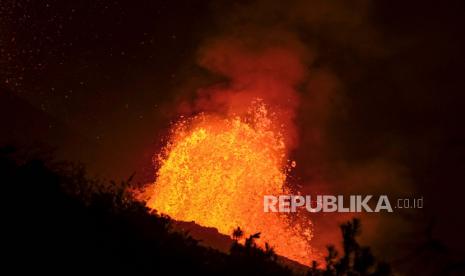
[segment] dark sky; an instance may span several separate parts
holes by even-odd
[[[206,4],[173,3],[169,1],[143,1],[137,4],[131,4],[126,1],[81,1],[75,3],[60,1],[1,1],[1,67],[2,87],[29,109],[42,112],[44,117],[41,123],[50,128],[40,135],[56,136],[55,132],[71,132],[80,138],[72,143],[61,141],[67,149],[66,154],[79,155],[85,162],[97,159],[93,164],[99,169],[108,169],[105,173],[119,177],[126,176],[140,164],[134,164],[147,147],[157,140],[157,132],[161,126],[166,127],[167,119],[160,106],[174,98],[171,88],[181,81],[178,75],[180,68],[192,62],[193,51],[209,26],[208,21],[209,12]],[[84,143],[85,154],[81,156],[74,143]],[[110,162],[103,166],[95,165]],[[21,116],[27,118],[27,113]]]
[[[326,157],[329,161],[341,160],[349,164],[365,164],[381,158],[395,164],[395,170],[405,170],[413,195],[424,195],[429,206],[422,216],[436,219],[438,236],[449,244],[463,243],[463,206],[465,159],[464,103],[465,29],[465,4],[461,1],[448,1],[432,4],[427,1],[356,1],[350,5],[344,1],[328,4],[323,1],[296,1],[286,4],[275,1],[68,1],[21,1],[3,0],[0,4],[0,104],[2,130],[1,141],[23,145],[44,144],[57,149],[58,158],[85,162],[92,172],[110,178],[125,178],[135,171],[142,182],[153,178],[152,157],[159,148],[169,125],[178,115],[175,108],[180,101],[188,101],[193,98],[195,89],[215,82],[219,78],[197,65],[197,52],[208,39],[229,32],[242,24],[257,26],[263,32],[272,31],[277,25],[290,30],[317,55],[313,68],[330,69],[340,85],[340,106],[325,126],[331,150]],[[313,122],[305,109],[311,107],[311,98],[304,97],[297,120],[301,130]],[[293,153],[299,164],[311,166],[313,161],[305,159],[310,146],[302,132],[300,151]],[[312,178],[312,170],[301,169],[300,179]],[[386,164],[387,172],[393,167]]]

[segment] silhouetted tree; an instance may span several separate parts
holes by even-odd
[[[268,244],[270,243],[266,242],[265,243],[265,257],[273,261],[275,261],[277,260],[277,256],[275,252],[273,247]]]
[[[310,268],[307,273],[307,276],[319,276],[323,275],[323,272],[320,268],[319,270],[319,266],[318,262],[314,260],[312,263]]]
[[[234,229],[233,234],[232,233],[233,240],[237,241],[241,239],[242,238],[244,233],[243,232],[241,228],[240,227],[236,227],[238,228]]]
[[[342,245],[344,254],[338,259],[338,253],[334,246],[330,245],[327,247],[328,253],[325,258],[326,264],[326,268],[323,270],[317,269],[317,262],[312,262],[312,266],[307,274],[312,275],[323,275],[327,276],[340,275],[364,275],[383,276],[391,275],[390,266],[383,262],[377,262],[369,247],[360,246],[356,239],[356,238],[361,232],[361,225],[359,219],[354,219],[341,225],[341,231],[343,239],[343,243]]]
[[[327,245],[328,254],[325,258],[326,264],[326,269],[324,273],[324,275],[334,275],[336,271],[336,264],[337,266],[336,260],[338,253],[334,246],[333,245],[329,245],[328,247]]]
[[[260,232],[253,234],[246,238],[245,243],[245,247],[248,251],[249,250],[253,248],[256,248],[256,244],[255,240],[260,238]]]

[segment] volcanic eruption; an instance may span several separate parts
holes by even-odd
[[[296,144],[296,132],[293,122],[299,97],[294,87],[302,80],[305,73],[300,48],[287,45],[252,49],[247,45],[238,40],[223,39],[212,43],[201,57],[200,64],[207,68],[230,78],[227,84],[207,88],[199,91],[198,99],[191,108],[195,115],[184,117],[174,124],[168,142],[156,159],[159,166],[155,183],[147,188],[150,197],[147,203],[149,207],[180,221],[193,221],[203,226],[216,228],[221,233],[230,235],[236,227],[244,228],[246,236],[260,231],[259,247],[266,242],[273,246],[277,254],[305,264],[315,257],[310,242],[312,238],[312,226],[309,220],[294,214],[268,213],[263,212],[263,195],[289,194],[291,189],[286,182],[287,174],[297,164],[288,158],[289,150]]]

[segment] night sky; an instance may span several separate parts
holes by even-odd
[[[299,129],[300,144],[291,154],[298,164],[293,181],[301,183],[305,189],[312,190],[314,186],[305,184],[316,178],[328,180],[345,179],[324,189],[343,193],[356,191],[424,196],[426,208],[412,215],[419,221],[414,230],[421,233],[431,219],[435,221],[434,236],[449,247],[463,251],[463,205],[465,161],[465,133],[464,126],[465,4],[461,1],[449,1],[433,4],[422,1],[356,1],[350,4],[344,1],[182,1],[25,1],[1,0],[0,5],[0,100],[1,144],[13,144],[23,148],[40,147],[54,149],[57,158],[85,163],[92,174],[112,179],[126,178],[134,172],[138,182],[152,182],[155,174],[152,159],[161,146],[171,123],[180,115],[179,105],[194,101],[197,89],[226,80],[198,64],[198,55],[210,39],[252,29],[260,33],[273,33],[278,27],[294,34],[316,56],[309,66],[311,72],[332,72],[328,83],[337,87],[329,100],[331,104],[313,104],[321,99],[303,90],[296,120]],[[325,146],[313,154],[314,141],[310,138],[313,128],[324,129]],[[411,227],[396,221],[386,228],[395,240],[393,232],[409,232]],[[325,80],[317,82],[325,88]]]

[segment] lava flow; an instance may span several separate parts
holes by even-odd
[[[308,264],[312,257],[312,249],[309,243],[312,237],[311,225],[309,221],[297,224],[292,222],[289,214],[265,213],[263,209],[263,196],[289,193],[289,189],[286,185],[286,173],[292,166],[286,158],[286,148],[283,137],[277,129],[264,103],[254,103],[247,115],[223,117],[202,114],[188,120],[181,120],[173,129],[169,142],[159,157],[160,166],[155,183],[147,189],[150,194],[148,206],[177,220],[184,221],[193,221],[203,226],[217,228],[219,232],[230,235],[237,226],[245,230],[245,235],[262,232],[257,245],[262,246],[267,242],[274,247],[276,253],[304,264]]]

